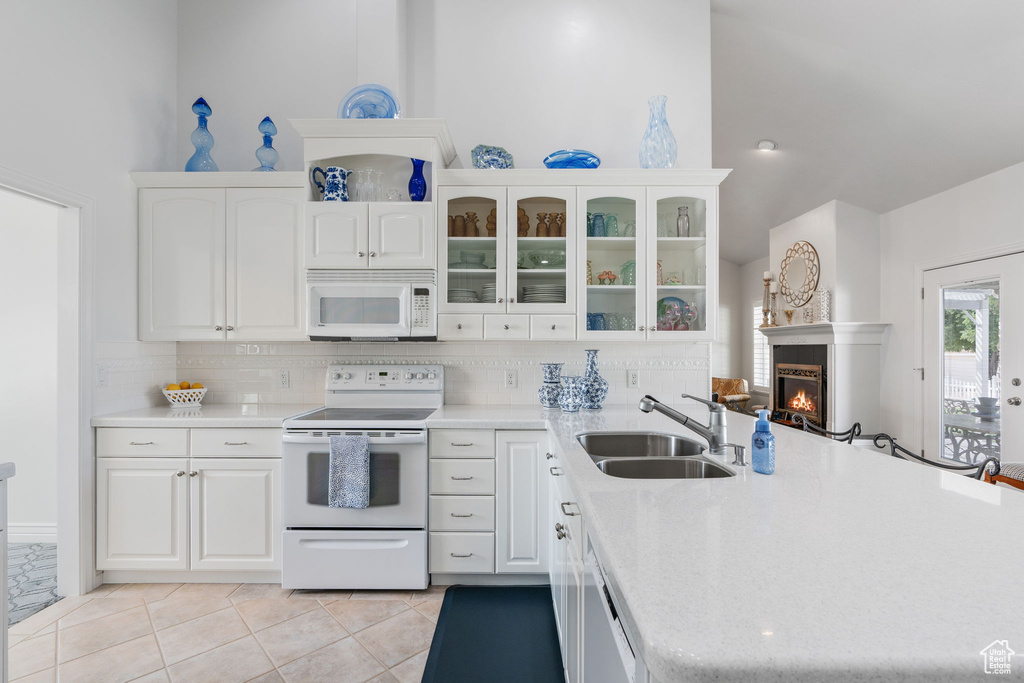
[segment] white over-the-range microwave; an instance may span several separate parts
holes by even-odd
[[[437,337],[436,324],[436,270],[307,270],[307,301],[308,305],[307,334],[313,341],[435,341]]]

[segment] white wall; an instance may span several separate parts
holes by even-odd
[[[57,400],[57,247],[58,207],[0,190],[0,254],[4,254],[4,264],[0,271],[0,343],[0,375],[5,389],[0,392],[0,433],[4,434],[0,452],[0,461],[16,463],[16,477],[8,488],[8,518],[14,540],[56,542],[57,502],[56,460],[57,444],[56,406]],[[25,533],[47,535],[51,538],[24,538]]]
[[[739,298],[743,306],[739,311],[741,323],[741,364],[742,372],[740,376],[746,379],[750,385],[752,398],[752,404],[767,404],[768,398],[767,392],[755,392],[753,382],[753,357],[752,353],[754,334],[761,334],[755,331],[751,324],[751,309],[755,300],[759,302],[763,300],[763,273],[769,269],[769,258],[765,257],[741,266],[738,279],[741,283]]]
[[[679,148],[676,168],[710,168],[711,162],[710,4],[708,0],[645,0],[625,3],[618,0],[525,0],[504,3],[469,0],[415,0],[410,3],[410,115],[447,118],[463,166],[471,166],[469,151],[479,143],[503,146],[514,156],[517,168],[540,168],[547,153],[564,148],[583,148],[600,156],[604,168],[638,168],[638,149],[648,121],[648,98],[659,93],[668,96],[667,115]]]
[[[972,254],[1024,242],[1024,233],[1021,228],[1021,195],[1024,190],[1024,164],[1018,164],[885,214],[881,215],[881,320],[892,323],[891,335],[882,357],[882,373],[886,383],[881,395],[883,429],[899,438],[902,444],[916,450],[922,447],[920,427],[914,424],[914,406],[920,399],[920,378],[913,368],[918,366],[919,350],[915,337],[921,302],[915,279],[916,267],[926,264],[972,260]]]
[[[743,298],[743,288],[741,280],[741,267],[725,260],[719,260],[719,282],[718,339],[712,346],[712,374],[716,377],[734,378],[743,377],[743,334],[744,312],[746,308]]]
[[[1,164],[24,174],[35,176],[93,199],[95,208],[95,330],[97,339],[136,340],[136,207],[127,172],[131,170],[160,170],[173,168],[174,131],[176,4],[174,0],[92,0],[80,3],[55,0],[16,0],[4,2],[0,28],[0,86],[6,105],[0,109],[0,130],[5,131]]]

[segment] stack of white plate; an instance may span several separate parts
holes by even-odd
[[[522,303],[566,303],[566,289],[565,285],[553,284],[539,284],[535,285],[524,285]]]
[[[448,303],[478,303],[480,299],[475,290],[469,289],[463,289],[453,288],[448,290]]]
[[[496,303],[496,283],[487,283],[482,286],[481,296],[480,300],[485,303]]]

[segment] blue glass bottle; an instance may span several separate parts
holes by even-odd
[[[199,97],[192,106],[192,112],[198,116],[198,126],[192,133],[190,139],[196,150],[185,165],[185,171],[192,172],[215,172],[219,170],[217,165],[210,155],[210,151],[214,145],[214,139],[207,127],[207,117],[212,116],[212,109],[203,98]]]
[[[775,439],[770,430],[769,410],[758,410],[759,419],[757,420],[751,442],[752,457],[751,462],[753,470],[759,473],[769,475],[775,471]]]
[[[278,133],[277,127],[267,115],[261,122],[258,127],[259,132],[263,133],[263,145],[256,150],[255,154],[261,165],[252,170],[258,172],[267,172],[276,171],[274,166],[279,159],[279,154],[273,147],[272,137]]]
[[[422,201],[425,199],[427,187],[423,172],[424,160],[416,159],[411,159],[413,166],[413,172],[410,178],[408,186],[411,201]]]

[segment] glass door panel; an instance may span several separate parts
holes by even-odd
[[[509,209],[510,225],[515,215],[515,230],[509,228],[509,311],[539,313],[564,313],[575,311],[575,188],[550,187],[546,188],[509,188]]]
[[[603,339],[635,339],[644,337],[643,301],[646,272],[644,241],[646,234],[643,188],[622,188],[618,190],[607,188],[580,188],[580,214],[578,218],[580,253],[580,270],[578,278],[581,288],[578,330],[580,338]]]
[[[492,312],[505,310],[506,247],[505,224],[505,188],[479,188],[442,188],[442,204],[447,226],[439,256],[441,310],[449,312]]]

